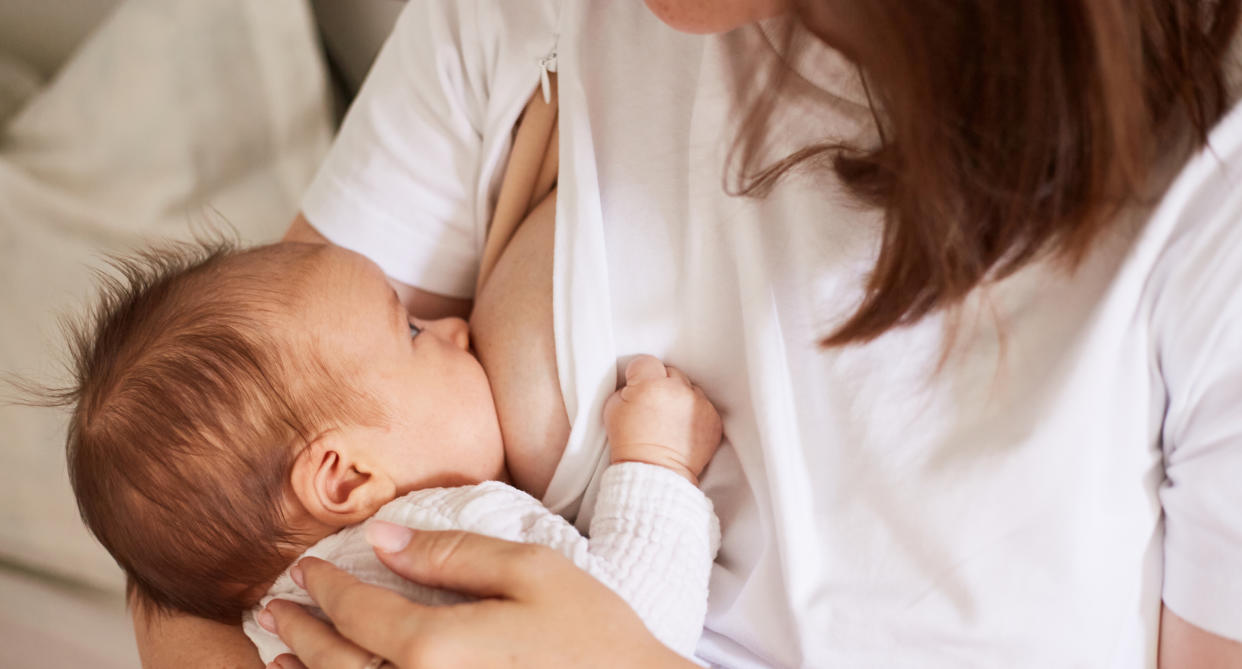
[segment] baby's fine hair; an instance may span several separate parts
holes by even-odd
[[[278,316],[295,301],[298,275],[289,262],[299,253],[315,252],[308,245],[276,245],[241,251],[234,242],[218,240],[166,245],[109,261],[114,272],[101,272],[101,297],[86,317],[66,325],[74,372],[70,387],[46,392],[46,403],[73,407],[66,441],[69,475],[83,520],[126,573],[131,595],[161,611],[175,610],[234,624],[297,554],[297,538],[288,526],[286,502],[292,465],[299,450],[333,424],[362,419],[364,401],[338,381],[311,348],[281,338],[294,324]]]

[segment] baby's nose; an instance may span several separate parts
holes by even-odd
[[[449,317],[436,320],[431,325],[437,330],[437,334],[464,350],[468,350],[470,345],[469,336],[469,327],[466,321],[460,318],[454,317]]]

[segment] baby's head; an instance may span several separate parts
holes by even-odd
[[[116,261],[120,276],[105,280],[102,300],[89,321],[71,331],[76,379],[66,398],[74,403],[67,444],[70,476],[84,521],[127,573],[132,589],[156,606],[234,623],[300,551],[337,529],[361,521],[398,495],[426,487],[467,484],[504,476],[504,455],[490,387],[480,365],[469,350],[466,324],[459,319],[412,321],[379,269],[364,257],[337,247],[286,243],[240,251],[223,244],[171,247]]]

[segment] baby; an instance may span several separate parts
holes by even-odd
[[[385,585],[426,604],[462,601],[458,596],[407,583],[381,565],[364,539],[366,520],[377,518],[421,529],[461,529],[554,547],[624,597],[658,638],[679,652],[690,655],[703,627],[709,571],[720,539],[717,520],[696,479],[722,439],[719,416],[705,396],[680,373],[645,355],[627,367],[627,385],[609,400],[605,414],[612,464],[604,474],[588,539],[528,495],[506,484],[505,453],[488,379],[470,349],[465,321],[411,319],[377,266],[358,254],[332,246],[286,243],[240,251],[225,244],[174,247],[115,262],[121,277],[105,279],[104,296],[91,321],[73,335],[76,376],[67,450],[71,480],[84,521],[126,572],[131,588],[158,607],[245,626],[266,662],[288,649],[253,622],[253,614],[273,596],[311,603],[286,572],[302,554],[325,558],[367,581]]]

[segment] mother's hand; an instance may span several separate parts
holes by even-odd
[[[261,625],[270,626],[310,669],[362,669],[376,655],[401,668],[464,666],[694,666],[655,640],[629,606],[617,595],[553,550],[456,531],[438,532],[413,531],[396,525],[374,522],[368,529],[368,537],[381,561],[398,574],[410,580],[483,598],[479,601],[437,608],[416,604],[388,590],[362,582],[322,560],[304,558],[292,574],[335,624],[335,630],[293,603],[275,600],[265,609],[272,617],[260,616]],[[285,669],[304,666],[286,654],[275,663]]]

